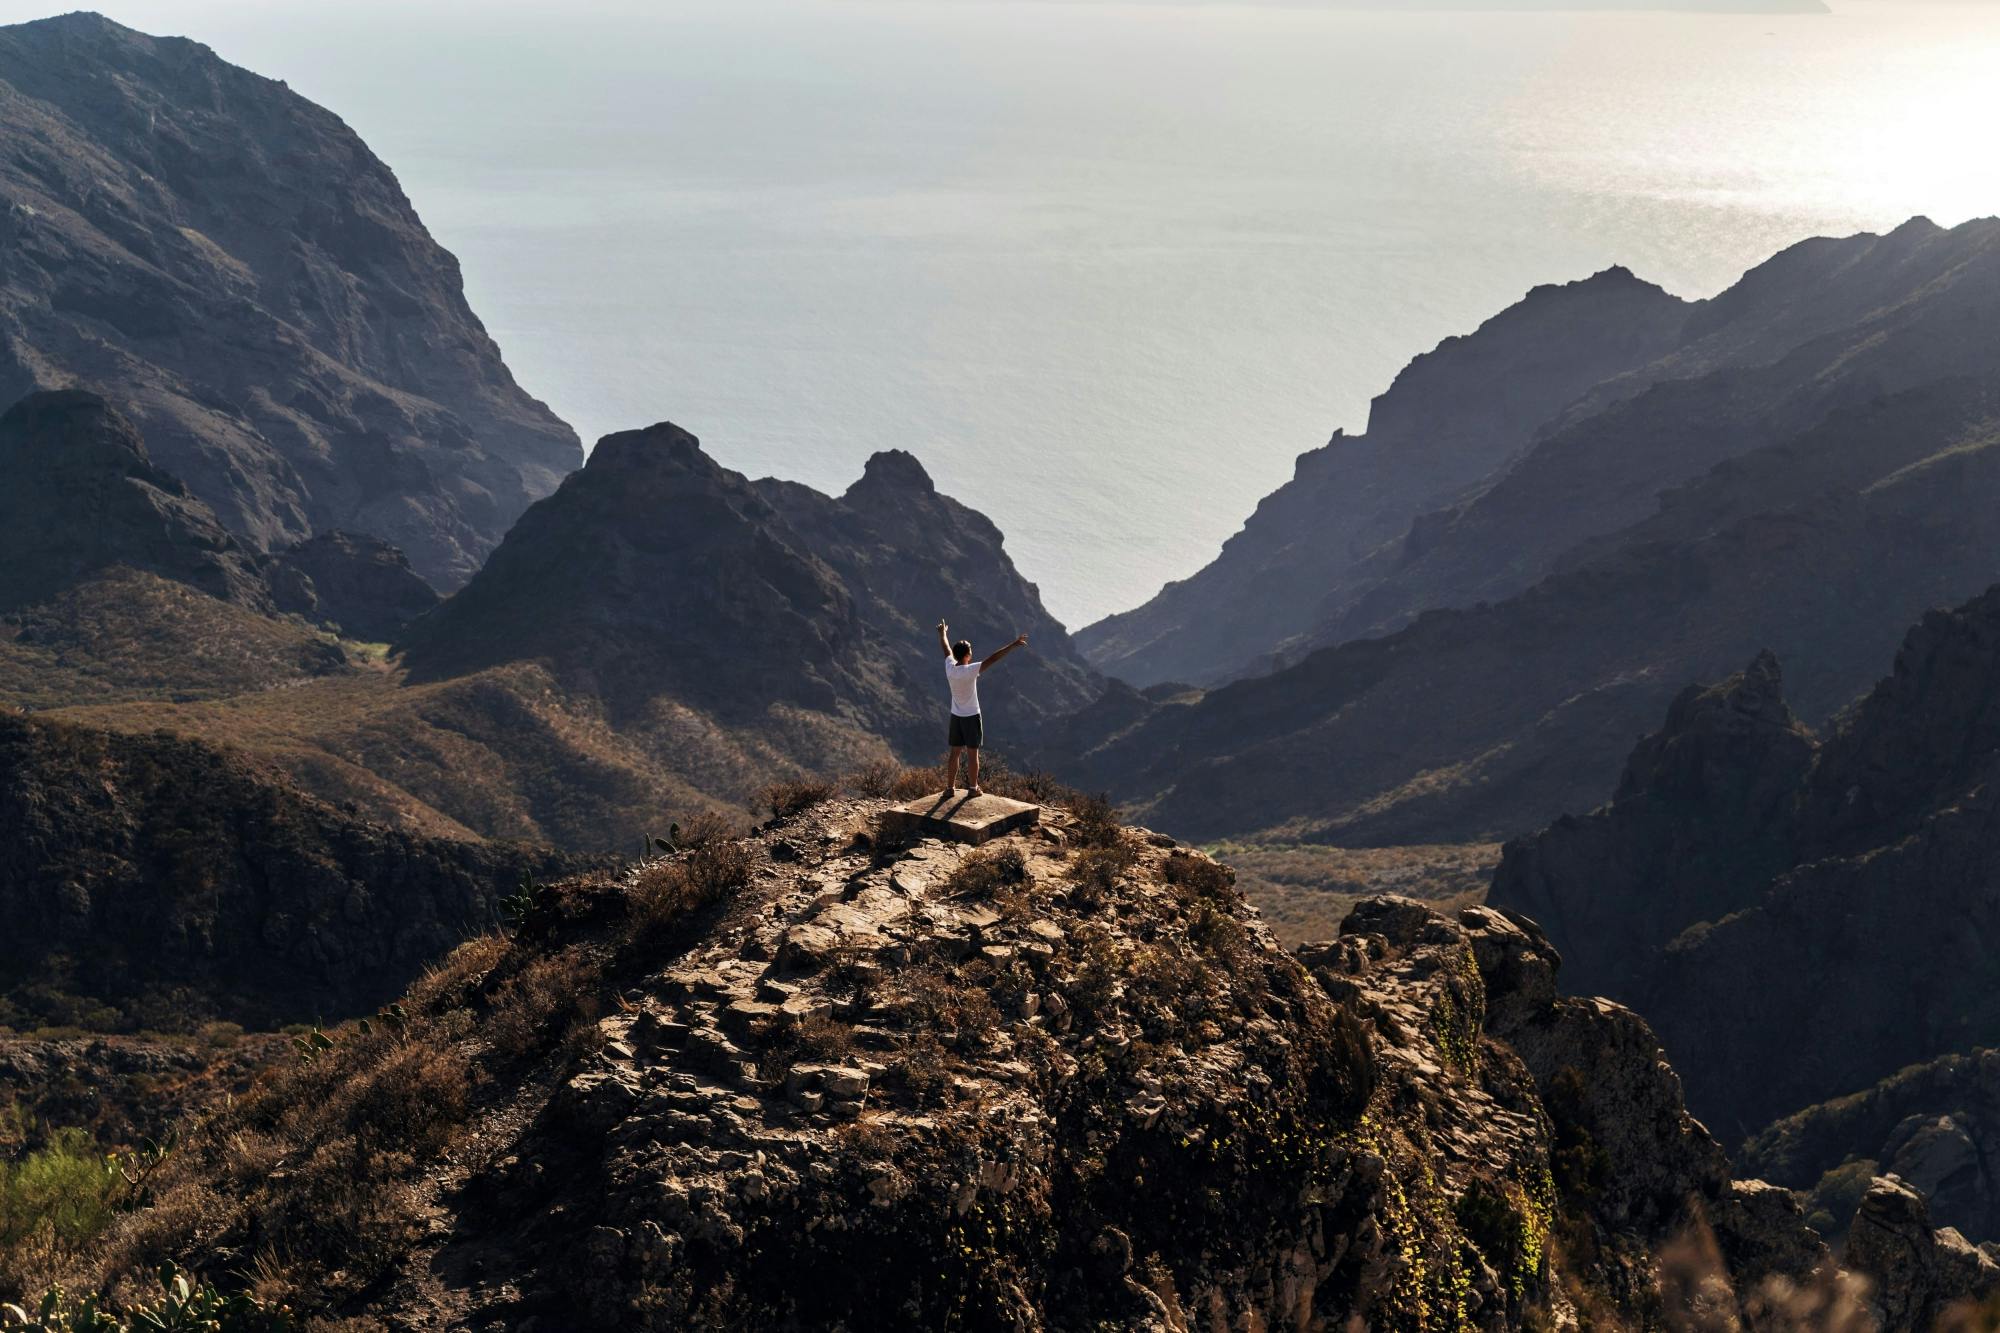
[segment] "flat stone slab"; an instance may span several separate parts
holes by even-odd
[[[935,793],[884,811],[882,827],[885,835],[931,837],[978,845],[1003,835],[1034,827],[1039,823],[1041,807],[987,794],[972,796],[962,790],[949,794]]]

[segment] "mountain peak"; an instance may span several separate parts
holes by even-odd
[[[877,491],[889,491],[935,493],[935,484],[919,460],[911,453],[897,448],[876,452],[865,463],[863,475],[847,490],[845,498],[850,500]]]
[[[718,475],[724,470],[702,450],[698,437],[671,422],[660,422],[644,428],[620,432],[602,437],[585,462],[585,471],[593,475],[619,473],[668,475],[676,473],[710,476]]]

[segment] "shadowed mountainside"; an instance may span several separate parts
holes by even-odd
[[[1140,687],[1166,681],[1210,682],[1236,675],[1313,627],[1329,588],[1384,544],[1400,540],[1417,516],[1444,505],[1504,464],[1530,440],[1533,430],[1595,385],[1657,359],[1672,346],[1687,318],[1688,305],[1617,267],[1584,282],[1539,288],[1473,333],[1416,358],[1373,404],[1366,436],[1337,435],[1321,449],[1299,456],[1293,480],[1266,498],[1212,564],[1135,610],[1106,618],[1078,632],[1077,640],[1089,660],[1104,673]]]
[[[359,821],[198,742],[165,736],[123,736],[62,724],[0,716],[0,904],[7,916],[5,1001],[13,1022],[75,1023],[182,1030],[207,1018],[264,1026],[365,1011],[392,998],[428,963],[496,918],[498,901],[526,871],[546,872],[577,864],[541,851],[418,837]]]
[[[192,40],[149,37],[90,13],[0,27],[0,403],[39,388],[86,387],[102,394],[140,426],[156,458],[254,549],[275,549],[334,528],[381,537],[408,552],[417,571],[442,587],[463,582],[519,513],[582,461],[575,434],[517,386],[464,297],[457,262],[427,234],[393,175],[338,118],[275,82],[228,64]]]
[[[1823,1100],[1864,1089],[1909,1065],[2000,1041],[1989,943],[2000,930],[2000,624],[2000,587],[1955,610],[1928,614],[1908,635],[1889,675],[1817,745],[1789,720],[1769,661],[1711,692],[1690,691],[1670,716],[1667,730],[1641,745],[1613,804],[1508,847],[1489,896],[1492,903],[1532,914],[1613,993],[1645,1011],[1683,1072],[1693,1107],[1732,1138]]]
[[[1208,838],[1282,826],[1289,836],[1366,845],[1515,836],[1569,810],[1592,808],[1613,788],[1623,754],[1689,681],[1721,677],[1767,646],[1786,662],[1800,716],[1817,726],[1866,688],[1907,624],[1932,606],[1957,602],[1988,586],[2000,570],[2000,458],[1990,381],[1956,375],[1833,413],[1815,425],[1723,463],[1659,500],[1652,515],[1617,535],[1581,546],[1529,590],[1495,603],[1425,614],[1400,632],[1323,649],[1276,673],[1164,704],[1113,690],[1099,708],[1126,712],[1101,726],[1086,713],[1055,748],[1084,753],[1073,771],[1110,788],[1174,830]]]

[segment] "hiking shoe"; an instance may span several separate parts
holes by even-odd
[[[975,797],[983,795],[983,789],[977,786],[967,787],[967,795]]]

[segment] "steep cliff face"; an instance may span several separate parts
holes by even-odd
[[[2000,846],[2000,730],[1993,719],[2000,668],[2000,588],[1953,611],[1931,613],[1910,633],[1894,670],[1811,754],[1773,696],[1775,682],[1763,666],[1719,692],[1722,697],[1762,696],[1753,716],[1703,721],[1685,709],[1635,756],[1627,785],[1610,807],[1510,848],[1490,898],[1495,904],[1545,912],[1572,954],[1603,958],[1592,966],[1606,986],[1647,1013],[1683,1072],[1694,1108],[1733,1138],[1788,1112],[1867,1087],[1909,1065],[2000,1040],[2000,1020],[1985,943],[2000,926],[2000,898],[1992,869]],[[1691,801],[1673,755],[1709,756]]]
[[[572,862],[504,847],[412,837],[344,815],[206,745],[164,736],[119,736],[64,724],[0,717],[0,904],[10,924],[4,944],[7,1002],[21,1023],[101,1022],[172,1030],[214,1017],[265,1026],[365,1010],[392,998],[423,966],[496,916],[496,904],[526,870],[547,871]]]
[[[1508,461],[1541,424],[1595,385],[1651,362],[1673,346],[1691,307],[1619,267],[1583,282],[1538,288],[1470,335],[1452,338],[1412,362],[1373,406],[1366,436],[1335,439],[1299,458],[1293,480],[1265,499],[1214,562],[1187,580],[1170,584],[1151,602],[1078,631],[1078,641],[1094,667],[1139,687],[1170,680],[1206,683],[1241,673],[1313,627],[1330,585],[1386,544],[1398,543],[1418,515],[1437,509]]]
[[[1792,807],[1817,746],[1786,705],[1776,657],[1762,653],[1743,673],[1713,687],[1690,686],[1670,708],[1665,727],[1635,748],[1611,804],[1585,817],[1564,816],[1545,832],[1507,846],[1488,901],[1522,912],[1542,924],[1569,960],[1572,982],[1591,991],[1630,997],[1638,992],[1657,952],[1690,924],[1720,919],[1759,900],[1773,876],[1797,861]]]
[[[1919,219],[1887,235],[1805,243],[1771,260],[1722,296],[1684,312],[1665,351],[1552,405],[1492,467],[1354,558],[1342,551],[1341,501],[1280,491],[1253,522],[1265,565],[1228,558],[1171,591],[1175,623],[1233,625],[1232,618],[1270,616],[1286,639],[1231,630],[1266,675],[1217,687],[1191,708],[1170,708],[1057,765],[1111,787],[1164,826],[1199,836],[1237,836],[1277,825],[1345,843],[1481,839],[1518,834],[1608,794],[1625,751],[1689,680],[1714,679],[1770,646],[1789,664],[1799,715],[1816,726],[1861,691],[1905,624],[1928,607],[1962,600],[1990,583],[1994,311],[2000,308],[2000,222],[1976,221],[1947,231]],[[1404,415],[1486,407],[1492,381],[1446,357],[1427,370]],[[1368,469],[1336,480],[1343,494],[1370,493]],[[1368,466],[1393,476],[1404,466],[1400,451]]]
[[[1530,925],[1481,908],[1447,919],[1402,899],[1364,903],[1339,938],[1287,956],[1244,908],[1223,868],[1160,837],[1107,825],[1087,801],[978,851],[929,840],[890,846],[873,836],[882,802],[833,798],[760,831],[547,890],[515,936],[468,943],[405,997],[398,1026],[336,1029],[327,1050],[191,1136],[157,1179],[157,1205],[132,1212],[67,1272],[120,1293],[136,1268],[169,1256],[213,1272],[230,1237],[254,1234],[284,1257],[261,1268],[259,1295],[353,1319],[477,1328],[861,1327],[1128,1328],[1547,1328],[1722,1309],[1767,1328],[1806,1328],[1836,1288],[1834,1266],[1786,1192],[1730,1179],[1722,1152],[1682,1107],[1677,1082],[1640,1019],[1614,1005],[1559,996],[1554,952]],[[1697,1240],[1703,1261],[1685,1275],[1654,1260],[1677,1237]],[[283,1172],[240,1169],[289,1143]]]
[[[576,436],[515,384],[492,341],[465,303],[457,262],[427,234],[393,175],[338,118],[275,82],[230,65],[191,40],[149,37],[95,15],[81,13],[0,28],[0,402],[39,388],[86,387],[103,394],[138,423],[156,458],[255,548],[276,548],[332,528],[377,535],[409,552],[416,570],[443,587],[464,581],[517,515],[582,460]]]
[[[942,683],[933,616],[955,616],[955,631],[982,634],[990,646],[1005,626],[1044,636],[994,675],[996,706],[996,723],[1023,729],[1088,699],[1095,680],[1006,558],[999,532],[980,515],[938,494],[908,455],[879,455],[859,482],[838,501],[791,484],[749,481],[713,462],[688,433],[666,424],[607,437],[555,496],[529,511],[473,583],[412,629],[403,646],[417,679],[436,679],[514,661],[545,660],[561,680],[605,699],[619,725],[642,729],[678,704],[698,708],[730,727],[760,728],[799,762],[820,769],[842,750],[824,736],[873,737],[907,753],[934,753],[941,745]]]

